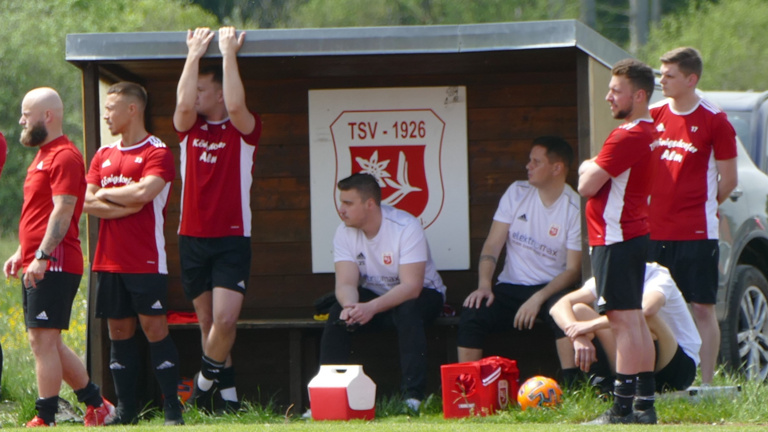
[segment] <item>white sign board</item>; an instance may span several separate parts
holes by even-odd
[[[465,87],[427,87],[423,88],[401,88],[309,90],[310,181],[313,273],[333,272],[333,236],[339,224],[337,182],[353,173],[364,172],[374,175],[382,188],[382,203],[405,210],[417,217],[425,229],[433,257],[439,270],[461,270],[469,268],[469,234],[466,91]]]

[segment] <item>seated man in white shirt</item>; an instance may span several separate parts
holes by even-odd
[[[654,369],[656,392],[687,389],[695,379],[701,344],[701,340],[695,324],[684,299],[667,269],[655,263],[647,263],[643,290],[642,309],[656,348],[656,359]],[[573,347],[572,364],[588,373],[604,352],[610,373],[615,373],[616,343],[606,316],[598,314],[590,305],[601,300],[596,296],[595,280],[591,277],[582,288],[563,296],[550,310],[550,314],[570,339]],[[600,344],[593,343],[596,336]],[[606,365],[601,365],[604,371]]]
[[[469,294],[463,304],[457,339],[459,363],[481,359],[487,334],[513,329],[531,330],[537,317],[545,321],[553,331],[558,354],[562,358],[561,351],[570,356],[570,342],[548,314],[549,308],[566,292],[574,288],[581,277],[580,198],[566,181],[568,171],[573,159],[573,150],[561,137],[546,136],[533,139],[527,166],[528,181],[515,181],[501,198],[479,258],[477,289]],[[492,284],[498,257],[505,246],[507,251],[504,266],[496,284]],[[578,370],[564,370],[564,381],[569,382]]]
[[[403,394],[410,409],[416,411],[425,396],[427,363],[426,358],[427,343],[425,329],[442,311],[446,289],[431,257],[429,247],[421,223],[407,212],[381,204],[381,191],[376,179],[371,175],[359,173],[339,181],[341,223],[334,236],[335,285],[336,303],[331,308],[328,321],[323,332],[320,349],[320,364],[347,364],[353,335],[390,328],[397,329]]]

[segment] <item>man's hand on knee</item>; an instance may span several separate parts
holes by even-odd
[[[483,300],[486,300],[486,306],[490,306],[494,300],[494,295],[491,289],[484,289],[478,288],[478,289],[469,294],[465,300],[463,304],[464,307],[478,309],[482,306]]]

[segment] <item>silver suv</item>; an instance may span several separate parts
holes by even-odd
[[[720,273],[717,310],[722,336],[720,360],[731,367],[741,369],[749,379],[764,380],[768,377],[768,177],[752,161],[762,161],[763,171],[767,167],[765,138],[768,112],[765,102],[768,94],[724,92],[705,92],[705,97],[721,106],[726,112],[738,135],[738,184],[730,198],[719,207],[720,223]]]

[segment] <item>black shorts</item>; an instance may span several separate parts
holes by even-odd
[[[135,274],[98,272],[96,310],[96,317],[116,319],[135,317],[139,314],[150,316],[162,315],[166,313],[166,308],[168,285],[168,276],[164,274]]]
[[[463,307],[461,313],[457,339],[457,346],[468,348],[483,349],[487,334],[501,332],[514,328],[514,319],[519,307],[535,293],[544,287],[544,285],[529,286],[500,283],[492,287],[494,300],[489,308],[484,301],[479,309]],[[555,322],[549,313],[550,308],[563,296],[570,290],[566,289],[548,298],[541,307],[537,318],[544,320],[553,331],[555,340],[566,336]]]
[[[703,304],[715,304],[717,299],[718,280],[719,248],[717,240],[665,241],[656,241],[652,240],[649,245],[648,252],[648,261],[657,263],[668,268],[671,275],[687,302],[691,302]]]
[[[688,356],[678,344],[675,355],[664,368],[655,373],[656,392],[684,390],[689,387],[693,382],[696,376],[696,365],[693,359]]]
[[[46,328],[68,330],[71,316],[72,305],[78,291],[82,275],[62,272],[56,272],[46,271],[43,279],[37,282],[37,288],[26,287],[22,281],[23,306],[26,324],[27,328]]]
[[[192,237],[179,235],[180,260],[183,286],[186,297],[191,301],[206,291],[210,291],[215,287],[220,287],[236,291],[245,294],[250,272],[251,256],[251,247],[250,238],[238,236],[211,238]]]
[[[591,258],[593,273],[595,278],[598,298],[597,303],[597,311],[601,314],[613,310],[637,310],[642,309],[642,298],[647,250],[648,235],[638,237],[622,242],[606,246],[597,246],[592,248]]]

